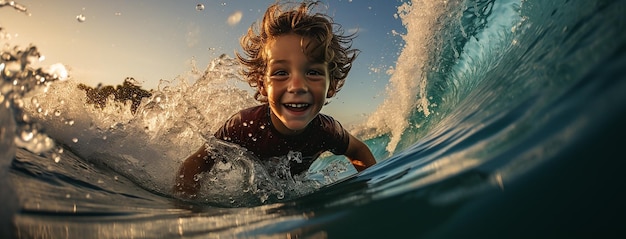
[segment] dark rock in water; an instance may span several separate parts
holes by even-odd
[[[92,104],[99,108],[104,108],[110,96],[112,95],[115,101],[127,104],[127,101],[131,100],[131,111],[134,115],[143,98],[149,97],[153,94],[151,92],[143,89],[134,83],[136,81],[130,77],[125,79],[122,85],[118,85],[115,87],[109,85],[105,86],[99,85],[95,88],[79,83],[78,88],[86,92],[87,99],[87,103]]]

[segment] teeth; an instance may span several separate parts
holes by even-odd
[[[285,104],[286,106],[294,108],[303,108],[308,106],[308,104]]]

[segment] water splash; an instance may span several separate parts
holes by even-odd
[[[309,194],[324,185],[338,180],[340,172],[332,169],[339,169],[343,167],[335,165],[318,170],[297,175],[291,175],[290,166],[291,161],[302,162],[301,154],[294,152],[286,156],[272,158],[268,160],[260,161],[244,148],[237,145],[218,140],[213,137],[205,139],[207,149],[215,158],[216,162],[212,170],[194,176],[194,180],[202,182],[195,201],[226,207],[256,206],[262,204],[269,204],[295,198]],[[323,174],[322,180],[315,178],[316,174]]]
[[[427,91],[428,80],[426,73],[433,59],[430,58],[432,51],[441,46],[434,37],[439,29],[440,20],[452,4],[446,1],[421,1],[417,2],[407,2],[398,7],[398,17],[402,19],[403,24],[407,29],[407,34],[401,36],[405,42],[402,52],[398,58],[396,67],[389,72],[391,76],[386,91],[387,96],[385,100],[369,118],[362,128],[356,130],[365,137],[370,138],[388,134],[390,141],[385,149],[390,153],[394,152],[405,130],[411,126],[409,120],[413,112],[418,111],[429,117],[431,112]]]
[[[42,153],[48,151],[54,147],[54,142],[47,135],[43,133],[42,127],[31,119],[29,115],[24,113],[23,109],[25,105],[24,98],[40,90],[45,91],[51,82],[68,79],[68,72],[62,64],[56,64],[43,68],[33,68],[32,65],[45,59],[40,53],[35,46],[30,46],[25,49],[21,49],[17,47],[3,49],[0,53],[0,76],[2,80],[0,83],[0,99],[5,107],[11,110],[16,123],[15,134],[15,140],[16,146],[25,148],[35,153]],[[32,103],[38,108],[38,101],[33,99]]]
[[[190,72],[182,75],[171,81],[162,81],[156,90],[151,90],[149,97],[143,98],[134,111],[132,105],[109,98],[100,105],[85,104],[89,99],[78,83],[72,80],[51,84],[45,92],[23,100],[27,114],[40,122],[52,139],[93,164],[111,169],[150,191],[169,194],[174,182],[176,168],[180,167],[183,160],[204,143],[221,150],[218,154],[226,160],[217,164],[211,172],[200,175],[196,179],[205,181],[200,202],[232,207],[265,204],[299,196],[318,188],[322,185],[336,181],[341,176],[340,172],[312,172],[313,176],[291,177],[288,166],[290,160],[298,160],[297,153],[277,159],[279,166],[262,164],[239,146],[223,146],[210,135],[218,129],[226,119],[241,109],[258,105],[251,91],[242,89],[243,82],[238,72],[240,68],[236,60],[226,55],[222,55],[209,63],[203,71],[193,66]],[[269,167],[278,169],[269,172]],[[194,82],[191,86],[188,81]]]

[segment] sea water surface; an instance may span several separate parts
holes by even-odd
[[[1,54],[0,141],[1,230],[3,238],[390,238],[618,238],[626,236],[626,198],[623,193],[625,178],[624,136],[626,132],[626,0],[577,1],[499,0],[431,1],[407,1],[398,5],[398,14],[406,28],[403,45],[390,77],[386,99],[364,122],[350,129],[368,143],[379,163],[358,175],[343,157],[323,156],[303,177],[285,178],[249,157],[243,149],[218,142],[201,129],[214,129],[239,108],[256,104],[249,92],[231,83],[239,79],[236,62],[225,55],[212,60],[195,84],[164,83],[140,104],[133,114],[129,105],[109,100],[103,109],[84,103],[88,100],[75,79],[67,79],[63,66],[34,67],[40,49],[4,47]],[[187,201],[169,193],[181,155],[188,155],[204,141],[226,158],[214,171],[199,178],[205,182],[200,199]],[[18,6],[0,1],[3,12],[8,7],[20,10]],[[214,102],[193,101],[212,94]]]

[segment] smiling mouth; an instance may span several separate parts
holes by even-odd
[[[291,103],[287,104],[283,104],[284,107],[292,111],[295,111],[299,112],[307,110],[310,106],[310,104],[298,103]]]

